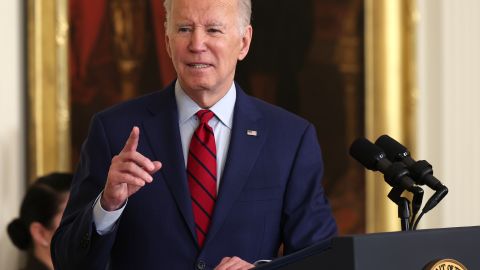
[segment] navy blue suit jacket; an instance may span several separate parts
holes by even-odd
[[[306,121],[295,115],[245,94],[238,85],[231,137],[228,154],[211,225],[204,247],[200,249],[197,244],[190,198],[179,130],[178,116],[173,84],[166,89],[113,107],[94,116],[89,133],[82,150],[80,163],[75,176],[69,201],[60,226],[52,240],[52,255],[56,269],[104,269],[107,264],[113,269],[213,269],[224,256],[237,256],[249,262],[274,258],[282,242],[287,254],[318,242],[330,239],[336,232],[336,225],[321,184],[323,169],[321,154],[314,127]],[[129,198],[126,208],[112,232],[102,236],[97,233],[92,220],[92,208],[95,200],[104,187],[112,157],[121,151],[134,125],[140,127],[140,138],[137,150],[148,158],[161,161],[164,167],[154,175],[154,180]],[[257,136],[248,135],[246,130],[257,130]]]

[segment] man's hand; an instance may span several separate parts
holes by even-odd
[[[224,257],[219,264],[214,270],[245,270],[249,269],[254,268],[254,265],[247,262],[243,260],[238,257]]]
[[[126,142],[125,146],[119,154],[113,157],[109,170],[104,190],[100,201],[102,208],[108,211],[113,211],[118,209],[124,204],[128,197],[136,192],[147,183],[151,183],[153,179],[151,175],[158,171],[162,165],[159,161],[152,161],[141,154],[137,151],[140,131],[138,127],[133,127],[129,137]]]

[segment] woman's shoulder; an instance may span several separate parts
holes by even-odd
[[[50,269],[46,266],[34,256],[32,255],[28,255],[26,267],[21,269],[22,270],[48,270]]]

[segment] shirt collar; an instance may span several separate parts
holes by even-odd
[[[236,88],[233,82],[232,85],[225,95],[219,101],[209,108],[222,123],[226,126],[231,129],[232,128],[233,116],[234,107],[236,99]],[[199,105],[194,102],[184,91],[177,80],[175,84],[175,97],[177,105],[179,118],[179,123],[182,124],[189,119],[198,111],[202,109]]]

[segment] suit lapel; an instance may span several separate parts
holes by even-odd
[[[158,98],[152,100],[152,102],[147,108],[153,113],[153,117],[143,122],[143,126],[148,141],[156,158],[162,163],[161,173],[173,195],[178,206],[192,235],[193,239],[196,239],[195,233],[193,216],[188,188],[182,148],[178,123],[178,115],[173,84],[171,86],[160,93]]]
[[[225,165],[214,213],[212,223],[208,233],[205,245],[213,238],[225,220],[233,204],[242,190],[246,182],[265,140],[267,136],[267,130],[262,120],[261,115],[245,93],[236,84],[237,92],[237,97],[235,105],[232,131],[231,136],[227,159]],[[254,136],[252,131],[257,131]]]
[[[227,159],[225,165],[212,223],[208,233],[205,245],[212,239],[221,227],[230,210],[243,188],[254,165],[267,136],[267,131],[260,113],[240,87],[237,85],[237,97],[235,105],[233,124]],[[188,189],[186,173],[178,123],[178,114],[174,92],[173,84],[157,95],[148,106],[149,111],[154,115],[150,118],[144,121],[142,125],[145,131],[147,140],[151,147],[156,159],[162,162],[163,166],[160,171],[172,193],[195,242],[196,242],[196,234],[190,197]],[[248,130],[256,131],[256,135],[247,134]]]

